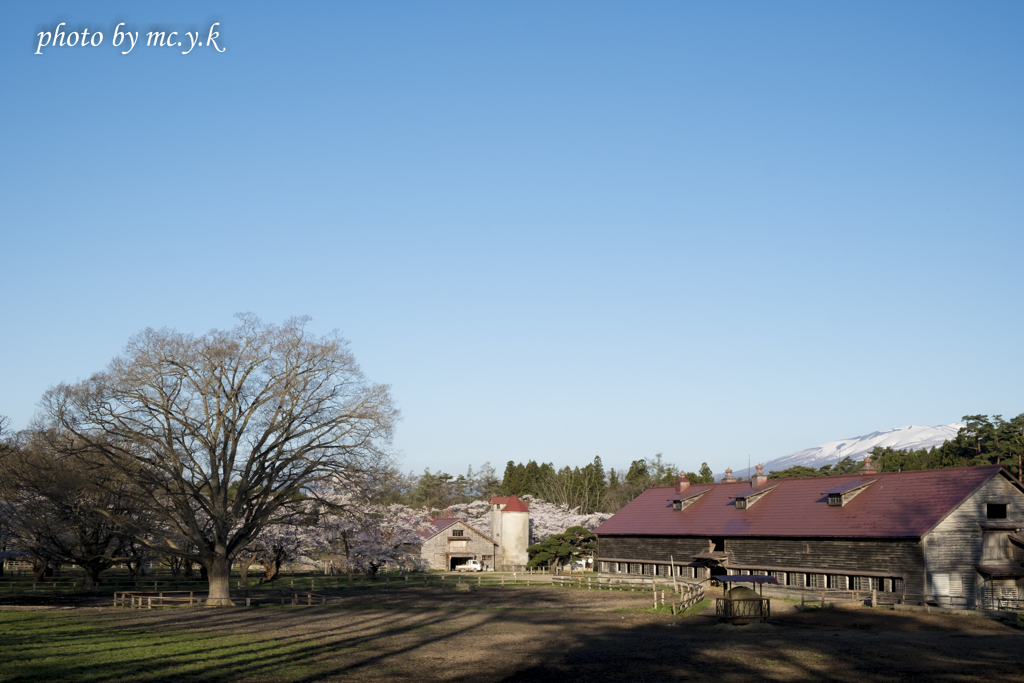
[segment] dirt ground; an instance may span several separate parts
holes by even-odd
[[[276,607],[220,609],[129,610],[95,607],[74,608],[81,616],[118,628],[252,634],[282,642],[301,643],[302,660],[311,667],[295,680],[444,681],[714,681],[898,681],[1024,681],[1024,630],[987,618],[862,608],[798,611],[793,604],[774,600],[771,622],[740,627],[717,624],[712,614],[681,618],[655,613],[613,611],[646,607],[650,595],[544,588],[475,589],[467,593],[433,589],[369,592],[346,597],[344,607]],[[239,681],[256,677],[238,670]]]

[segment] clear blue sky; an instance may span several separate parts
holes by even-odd
[[[235,312],[252,311],[271,321],[308,313],[316,330],[341,329],[371,379],[390,384],[404,416],[395,439],[406,469],[458,472],[488,460],[501,470],[508,459],[581,464],[600,454],[608,467],[657,453],[693,471],[705,460],[718,472],[827,441],[908,424],[942,424],[970,413],[1024,413],[1021,296],[1024,285],[1024,3],[860,2],[346,3],[37,2],[7,4],[0,27],[0,243],[3,259],[0,412],[24,428],[45,388],[98,371],[140,328],[167,326],[194,332],[232,325]],[[110,45],[112,28],[123,20],[129,30],[206,31],[218,20],[222,53],[137,46],[128,56]],[[105,33],[98,48],[36,48],[36,34],[60,23]]]

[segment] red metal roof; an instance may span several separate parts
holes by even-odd
[[[748,509],[736,509],[734,497],[748,492],[749,483],[744,482],[691,486],[684,494],[708,490],[706,494],[681,511],[673,510],[671,499],[680,497],[673,487],[656,487],[647,490],[595,530],[596,535],[793,536],[876,537],[920,537],[926,533],[984,483],[1002,470],[1000,465],[864,475],[860,474],[833,477],[771,480],[776,488]],[[830,507],[822,490],[865,479],[878,480],[843,506]]]
[[[491,502],[493,504],[500,504],[504,505],[501,511],[514,512],[528,512],[529,509],[525,501],[520,500],[517,496],[514,495],[509,497],[492,497]]]

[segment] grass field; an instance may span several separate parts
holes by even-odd
[[[650,608],[648,595],[546,588],[483,588],[464,593],[434,589],[362,591],[341,607],[268,606],[258,608],[135,610],[100,607],[0,607],[0,681],[150,681],[509,681],[785,681],[818,680],[860,683],[867,681],[1024,681],[1024,630],[985,618],[861,609],[798,612],[792,604],[774,603],[772,624],[741,627],[718,625],[706,615],[673,616]]]

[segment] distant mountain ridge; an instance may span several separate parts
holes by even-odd
[[[834,464],[847,457],[858,461],[863,459],[869,451],[876,447],[890,447],[897,450],[917,450],[941,445],[946,441],[953,439],[964,425],[960,423],[951,423],[946,425],[932,426],[922,426],[914,425],[875,432],[862,436],[830,442],[803,450],[762,463],[764,472],[780,471],[799,465],[816,468],[826,465]],[[753,470],[745,468],[734,470],[734,476],[748,477]],[[715,474],[716,480],[722,477],[725,473]]]

